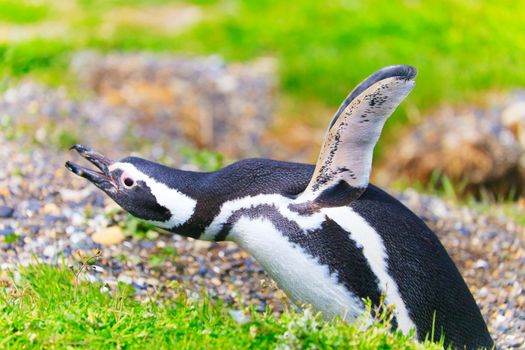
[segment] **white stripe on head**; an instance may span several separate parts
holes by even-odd
[[[323,208],[322,212],[332,219],[346,231],[350,233],[350,238],[363,248],[363,254],[368,261],[372,270],[379,280],[379,286],[380,290],[385,296],[385,303],[396,306],[394,311],[399,327],[405,333],[407,333],[416,326],[410,317],[405,304],[399,292],[397,284],[388,272],[386,249],[381,238],[374,228],[369,225],[364,218],[357,214],[350,207],[338,207],[336,208]]]
[[[158,204],[168,209],[171,214],[171,218],[166,221],[160,221],[146,220],[155,225],[163,228],[170,229],[181,225],[190,219],[194,212],[197,202],[196,200],[182,193],[176,189],[168,187],[165,183],[160,182],[138,170],[132,163],[116,162],[109,167],[110,172],[111,171],[119,169],[126,173],[136,181],[143,181],[150,189]]]

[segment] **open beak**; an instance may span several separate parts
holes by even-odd
[[[68,161],[65,164],[66,168],[77,175],[85,178],[101,189],[105,191],[116,188],[116,184],[111,175],[108,168],[113,162],[113,161],[99,153],[96,152],[82,145],[76,144],[69,148],[76,151],[81,156],[89,161],[101,171],[97,171],[80,166],[72,162]]]

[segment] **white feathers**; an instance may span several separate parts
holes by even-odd
[[[172,215],[170,219],[165,222],[148,220],[148,221],[157,226],[170,229],[181,225],[191,218],[194,212],[197,202],[195,199],[193,199],[177,190],[169,187],[162,183],[157,181],[140,171],[133,164],[121,162],[116,162],[110,166],[110,170],[120,169],[131,176],[136,181],[144,181],[150,189],[152,194],[156,199],[158,203],[168,209]]]
[[[317,310],[322,311],[324,316],[330,318],[338,315],[350,322],[354,321],[356,317],[364,312],[363,302],[337,281],[337,275],[329,273],[329,268],[307,254],[300,245],[292,244],[271,221],[263,218],[251,219],[243,217],[232,228],[230,238],[252,254],[265,270],[277,283],[282,290],[295,302],[299,304],[305,303],[310,304]]]
[[[411,319],[399,292],[397,285],[393,279],[388,273],[387,258],[385,247],[381,238],[377,232],[358,214],[348,207],[339,207],[337,208],[324,208],[323,212],[332,219],[346,231],[350,233],[350,238],[358,244],[362,246],[364,256],[368,261],[373,273],[378,277],[380,291],[384,294],[386,303],[395,305],[395,313],[399,327],[403,332],[407,333],[416,326]]]
[[[318,229],[324,220],[324,214],[320,213],[316,213],[310,216],[302,216],[288,208],[288,204],[292,203],[290,199],[277,194],[261,194],[254,196],[248,196],[225,202],[221,207],[220,213],[216,216],[210,225],[206,228],[205,233],[198,238],[205,240],[213,240],[222,227],[234,212],[243,209],[248,209],[256,206],[265,204],[275,206],[284,217],[295,222],[304,230]]]

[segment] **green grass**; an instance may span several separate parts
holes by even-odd
[[[40,2],[31,1],[9,0],[0,0],[0,21],[22,24],[33,23],[40,21],[46,18],[50,11],[50,7]]]
[[[32,39],[32,40],[15,43],[0,43],[0,74],[3,76],[10,76],[18,78],[28,75],[30,73],[48,72],[52,74],[56,74],[55,81],[58,82],[63,78],[64,70],[68,65],[69,53],[74,46],[63,39]]]
[[[187,297],[183,285],[171,285],[167,287],[176,296],[168,300],[157,300],[155,296],[151,296],[151,301],[140,302],[133,299],[131,287],[121,284],[111,292],[101,291],[101,285],[78,282],[72,270],[44,265],[34,265],[23,269],[17,283],[12,279],[4,279],[0,288],[0,348],[5,349],[65,349],[76,348],[99,349],[141,349],[145,348],[166,349],[263,349],[267,348],[316,349],[340,348],[346,349],[441,349],[438,345],[416,343],[412,338],[396,332],[390,332],[384,316],[373,326],[366,328],[363,323],[348,325],[340,321],[323,321],[308,310],[298,314],[286,313],[280,318],[247,310],[248,323],[239,324],[228,314],[229,306],[207,297],[195,298]]]
[[[215,4],[220,1],[214,0],[147,0],[77,0],[77,2],[82,8],[86,10],[95,12],[118,6],[135,7],[139,6],[164,5],[174,5],[187,4],[206,5]]]
[[[264,54],[278,57],[283,90],[295,97],[296,104],[314,99],[335,107],[355,84],[368,74],[383,66],[398,63],[412,64],[420,70],[417,87],[404,107],[403,116],[408,107],[429,108],[444,102],[464,102],[489,89],[504,89],[525,85],[525,72],[522,68],[525,49],[525,22],[521,20],[525,14],[525,3],[517,1],[460,1],[456,0],[406,1],[328,1],[324,2],[304,1],[239,1],[236,10],[198,25],[181,37],[182,49],[204,53],[218,52],[233,60],[247,60]]]
[[[431,0],[427,1],[391,1],[379,0],[365,1],[335,0],[323,2],[307,1],[222,1],[116,0],[79,0],[78,14],[52,18],[67,22],[71,29],[61,38],[19,43],[4,43],[0,50],[4,71],[19,76],[38,70],[52,69],[57,66],[65,68],[64,55],[84,48],[98,48],[104,51],[123,50],[179,51],[200,54],[222,54],[229,60],[251,60],[265,54],[278,58],[282,89],[295,107],[305,105],[294,117],[315,118],[307,109],[314,102],[333,108],[338,105],[351,88],[366,75],[383,66],[396,63],[411,63],[419,69],[418,85],[409,99],[401,108],[397,122],[406,122],[412,108],[428,109],[445,102],[459,103],[478,98],[487,90],[507,89],[525,85],[525,73],[523,69],[525,46],[525,21],[525,2],[512,0],[492,1]],[[123,6],[140,8],[146,6],[186,4],[199,5],[205,15],[204,20],[182,34],[166,34],[151,27],[129,24],[116,25],[115,30],[107,33],[99,30],[103,17],[109,10]],[[7,4],[18,4],[19,8],[41,8],[27,1],[1,0]],[[59,12],[59,2],[55,2],[55,12]]]

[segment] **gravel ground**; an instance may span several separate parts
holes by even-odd
[[[119,281],[133,285],[139,298],[157,294],[169,298],[173,282],[182,283],[189,293],[204,291],[235,305],[239,303],[254,305],[262,311],[268,305],[278,314],[289,302],[253,259],[234,245],[225,243],[208,243],[150,232],[147,240],[128,233],[117,224],[133,223],[104,195],[94,187],[67,172],[62,164],[74,154],[60,149],[60,144],[68,140],[68,132],[75,131],[100,151],[116,158],[128,154],[137,142],[124,142],[129,134],[123,115],[98,100],[72,102],[63,91],[43,89],[32,83],[25,83],[6,92],[0,100],[0,158],[6,166],[0,167],[0,278],[6,278],[6,270],[29,264],[37,259],[49,263],[70,263],[78,259],[78,252],[88,255],[101,248],[102,256],[98,261],[99,270],[86,273],[84,278],[104,281],[111,289]],[[507,220],[477,213],[468,208],[454,206],[438,198],[421,195],[413,191],[406,191],[396,195],[418,214],[439,236],[463,274],[480,305],[492,335],[502,348],[524,348],[525,318],[525,236],[523,228]],[[151,142],[140,151],[144,157],[158,158],[166,149]],[[105,118],[116,125],[125,124],[122,132],[99,128],[98,123]],[[116,244],[104,245],[99,236],[107,235],[109,226]],[[64,131],[64,135],[57,135],[49,125]],[[175,163],[179,158],[170,158]]]

